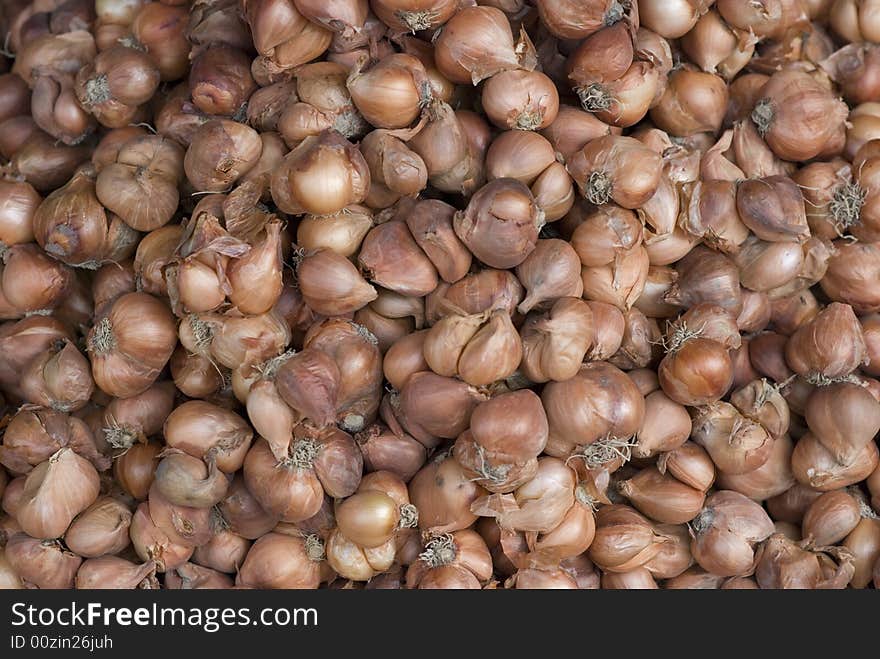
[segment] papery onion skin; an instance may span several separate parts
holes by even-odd
[[[9,246],[33,241],[34,236],[32,223],[34,214],[41,201],[41,197],[31,185],[25,182],[2,180],[0,184],[0,241]]]
[[[866,588],[872,579],[872,574],[875,563],[880,559],[880,520],[870,517],[863,517],[841,545],[847,548],[852,553],[855,570],[849,585],[855,588]]]
[[[541,131],[542,135],[546,137],[566,162],[574,154],[582,149],[587,143],[596,138],[611,133],[610,127],[591,114],[569,105],[561,104],[556,120],[549,126]]]
[[[319,313],[333,316],[353,312],[376,298],[378,294],[374,288],[366,282],[351,262],[344,257],[328,249],[320,249],[314,253],[304,256],[298,266],[299,283],[305,300],[310,307]]]
[[[847,115],[846,105],[832,96],[822,85],[802,71],[780,71],[773,75],[762,90],[761,97],[752,113],[751,118],[775,154],[786,160],[805,161],[818,155]]]
[[[251,545],[250,541],[230,531],[226,530],[215,534],[213,538],[208,543],[197,548],[192,557],[194,563],[225,573],[233,574],[243,562],[245,556]]]
[[[82,408],[91,396],[94,389],[94,384],[91,379],[89,366],[84,356],[69,342],[58,342],[53,348],[34,360],[23,375],[22,388],[26,398],[32,403],[62,411],[71,411]]]
[[[684,406],[672,401],[663,391],[652,391],[645,396],[645,415],[641,426],[637,434],[637,442],[633,450],[633,455],[644,458],[654,455],[660,452],[672,451],[685,442],[690,435],[692,427],[691,419]]]
[[[455,208],[439,200],[420,200],[408,214],[405,221],[415,240],[433,263],[442,279],[449,283],[454,283],[466,276],[473,257],[454,232],[453,223]]]
[[[169,139],[149,135],[129,140],[121,146],[114,159],[99,171],[95,190],[99,200],[110,210],[116,213],[131,227],[139,231],[151,231],[169,222],[176,211],[179,199],[177,187],[183,176],[184,152],[176,143]],[[135,204],[131,199],[141,197]]]
[[[131,24],[132,33],[137,42],[144,46],[156,64],[164,81],[176,80],[183,76],[188,69],[188,58],[190,46],[186,38],[185,29],[187,25],[188,15],[185,7],[173,6],[155,2],[148,2],[138,11]]]
[[[177,407],[165,420],[163,431],[167,445],[177,448],[195,457],[203,457],[210,451],[215,451],[217,458],[217,464],[221,471],[232,473],[240,469],[253,437],[253,433],[248,424],[236,413],[204,401],[189,401]]]
[[[278,516],[273,515],[265,511],[247,488],[242,474],[238,474],[232,481],[225,497],[218,505],[218,509],[228,524],[231,531],[249,540],[255,540],[275,528],[279,520]]]
[[[682,482],[696,489],[704,492],[708,490],[714,482],[716,473],[715,466],[707,452],[694,442],[686,442],[679,447],[662,455],[658,461],[657,468],[662,472],[667,472]]]
[[[293,455],[281,463],[277,460],[265,440],[259,439],[249,451],[244,462],[244,478],[248,489],[267,512],[286,521],[296,523],[310,518],[319,511],[323,500],[323,490],[320,482],[309,462],[313,461],[317,448],[313,440],[305,440],[301,458],[299,453],[293,453],[301,446],[295,444],[292,448]]]
[[[193,553],[194,547],[174,543],[155,523],[152,519],[148,503],[144,502],[139,505],[135,512],[130,529],[133,547],[140,558],[145,561],[155,561],[158,572],[164,572],[179,566],[186,562]]]
[[[727,348],[714,341],[697,337],[685,342],[680,349],[667,355],[661,363],[659,369],[660,383],[664,391],[672,400],[685,405],[702,405],[716,401],[726,394],[732,383],[733,371]]]
[[[96,558],[91,558],[83,562],[76,574],[76,588],[80,590],[86,589],[97,589],[132,590],[136,588],[147,589],[159,589],[159,583],[155,577],[156,565],[149,561],[139,565],[118,556],[103,556]]]
[[[544,306],[558,298],[567,297],[580,297],[583,292],[583,284],[580,274],[580,263],[576,253],[566,241],[551,239],[537,241],[535,250],[517,268],[517,276],[527,289],[526,297],[517,308],[521,313],[527,313],[537,306]]]
[[[438,277],[434,266],[418,246],[404,222],[394,221],[382,224],[374,228],[366,235],[362,244],[358,259],[360,266],[370,280],[393,291],[409,296],[422,297],[435,289],[438,283]]]
[[[373,491],[357,493],[346,499],[336,509],[336,517],[340,532],[361,546],[369,548],[377,547],[387,542],[397,529],[400,519],[397,503],[385,493]]]
[[[587,447],[605,436],[625,440],[637,433],[645,414],[645,401],[635,385],[622,371],[605,362],[592,362],[583,366],[575,377],[565,382],[552,382],[544,387],[542,398],[549,422],[549,438],[546,453],[560,457],[567,457],[576,447]]]
[[[832,379],[848,375],[866,360],[866,348],[861,328],[851,306],[833,302],[818,314],[814,319],[797,330],[786,345],[786,360],[795,372],[804,376],[820,375]]]
[[[70,268],[46,254],[35,243],[24,243],[5,248],[4,265],[0,281],[4,306],[15,312],[7,318],[14,319],[23,316],[30,312],[36,312],[55,308],[60,305],[63,296],[70,293],[73,286],[73,274]]]
[[[484,86],[483,95],[483,107],[491,121],[500,128],[514,128],[520,130],[537,130],[548,127],[558,115],[559,97],[555,85],[544,73],[519,70],[501,72],[491,77]]]
[[[70,549],[79,555],[88,558],[92,558],[108,554],[115,554],[125,549],[130,543],[129,530],[132,514],[126,505],[120,501],[109,497],[101,497],[73,521],[65,535],[65,542]]]
[[[623,8],[608,0],[604,0],[586,5],[572,1],[554,2],[550,0],[537,0],[536,5],[542,20],[553,34],[559,37],[567,39],[581,39],[607,25],[623,18]]]
[[[656,530],[649,520],[629,506],[617,504],[599,508],[596,519],[596,534],[588,553],[591,560],[599,567],[608,573],[620,573],[629,571],[643,566],[661,551],[663,546],[668,540]]]
[[[476,407],[471,417],[471,431],[476,441],[491,454],[497,458],[512,461],[518,461],[539,455],[545,446],[548,428],[545,412],[537,395],[529,390],[522,390],[506,394],[502,394]]]
[[[439,460],[434,460],[417,473],[409,483],[410,499],[419,511],[419,527],[433,532],[444,533],[464,529],[471,525],[477,518],[470,508],[472,502],[487,492],[472,481],[454,459],[447,457]]]
[[[505,15],[495,7],[478,6],[466,8],[460,11],[448,22],[435,43],[435,61],[441,73],[456,84],[477,84],[482,80],[504,70],[517,69],[518,65],[511,29]]]
[[[780,494],[768,499],[767,506],[768,510],[774,519],[794,523],[801,523],[807,509],[822,494],[800,483],[796,483]]]
[[[402,53],[395,53],[381,59],[372,67],[357,67],[350,73],[347,84],[352,100],[367,122],[378,128],[404,128],[413,122],[419,115],[422,104],[428,100],[426,96],[427,74],[421,62],[414,56]]]
[[[842,464],[851,464],[865,447],[870,443],[880,429],[880,406],[868,390],[861,386],[846,381],[817,388],[807,401],[807,408],[804,416],[810,430],[825,447],[834,454],[836,460]]]
[[[720,490],[709,496],[704,509],[694,522],[695,534],[691,547],[694,557],[700,566],[720,576],[735,576],[749,572],[753,567],[755,559],[754,552],[755,545],[770,536],[774,531],[773,523],[758,504],[735,492]]]
[[[733,260],[704,246],[697,246],[676,264],[678,278],[664,298],[668,302],[688,307],[701,302],[710,302],[718,305],[737,315],[742,307],[742,296],[738,269]]]
[[[13,535],[8,541],[4,551],[6,559],[26,586],[44,589],[73,589],[76,573],[82,562],[82,558],[64,549],[58,541],[44,542],[33,538],[24,533],[20,532]]]
[[[632,138],[609,135],[592,141],[570,158],[567,165],[568,170],[577,183],[581,193],[589,202],[601,205],[612,201],[625,208],[637,208],[645,204],[654,194],[659,184],[661,169],[659,155]]]
[[[550,457],[542,457],[538,462],[533,476],[517,488],[513,495],[493,494],[475,500],[471,506],[471,511],[484,516],[495,517],[502,528],[511,531],[528,531],[548,533],[562,523],[565,516],[575,501],[576,473],[561,460]]]
[[[656,526],[657,531],[665,536],[669,540],[662,544],[659,552],[643,566],[657,578],[673,578],[686,573],[694,562],[689,549],[690,535],[687,526],[681,525],[662,524]]]
[[[358,445],[364,455],[364,465],[366,471],[384,470],[392,472],[407,483],[424,464],[426,460],[426,449],[421,443],[408,435],[399,436],[377,425],[366,429],[357,435]]]
[[[253,544],[236,578],[237,585],[259,588],[283,588],[316,589],[320,582],[319,563],[310,557],[309,552],[303,539],[269,532]]]
[[[671,134],[682,137],[702,132],[715,132],[720,128],[727,106],[728,98],[727,87],[723,79],[713,74],[684,68],[674,71],[670,76],[669,83],[663,96],[650,113],[654,123]]]
[[[107,314],[90,332],[88,340],[93,376],[97,385],[108,394],[123,397],[129,397],[142,393],[154,382],[172,354],[177,338],[176,328],[170,310],[158,299],[144,293],[135,292],[124,295],[115,302]]]
[[[783,533],[775,533],[763,544],[758,552],[755,569],[755,578],[761,588],[794,589],[845,588],[854,575],[853,554],[846,549],[842,548],[834,552],[839,564],[830,561],[830,557],[817,548],[808,545],[804,546],[788,537]],[[822,557],[829,561],[823,565]]]
[[[810,538],[819,546],[826,546],[838,543],[846,537],[859,523],[861,519],[858,501],[847,492],[841,490],[822,493],[809,507],[804,515],[802,526],[805,537]]]
[[[28,474],[35,467],[49,459],[62,448],[70,448],[93,464],[95,468],[104,471],[109,464],[108,458],[101,454],[98,448],[104,446],[103,442],[96,441],[95,433],[90,430],[88,424],[80,418],[46,408],[41,408],[34,406],[25,406],[11,418],[7,426],[3,444],[0,448],[0,460],[12,474]]]
[[[195,133],[184,158],[184,168],[188,179],[197,190],[208,192],[222,192],[255,166],[262,151],[262,143],[256,131],[243,124],[223,119],[216,119],[203,124]]]
[[[281,166],[273,172],[271,186],[273,200],[281,210],[291,213],[309,212],[318,216],[338,212],[348,205],[360,203],[364,200],[370,184],[370,171],[360,151],[338,133],[334,131],[325,131],[317,136],[309,136],[286,156]]]
[[[736,475],[750,472],[762,466],[767,460],[774,444],[773,439],[765,428],[761,424],[742,416],[732,405],[725,403],[719,403],[702,409],[694,418],[693,440],[707,450],[721,472]]]
[[[159,462],[158,455],[161,449],[157,444],[142,444],[138,443],[131,447],[124,455],[119,457],[114,463],[113,470],[114,476],[126,493],[140,501],[145,500],[153,481],[155,469]]]
[[[488,398],[476,389],[459,380],[440,376],[428,371],[411,374],[401,390],[396,404],[400,417],[400,422],[409,433],[428,448],[436,447],[441,437],[450,439],[456,437],[468,427],[473,410],[477,404]]]
[[[872,441],[860,452],[852,463],[845,465],[838,463],[831,452],[811,433],[807,432],[798,440],[792,455],[792,468],[795,478],[801,483],[821,492],[829,491],[854,484],[866,478],[876,467],[880,458],[876,444]]]
[[[72,450],[66,448],[59,451],[46,461],[30,472],[25,482],[21,500],[16,516],[24,531],[32,536],[45,539],[60,537],[77,514],[92,504],[98,495],[99,480],[97,472],[91,464]]]
[[[565,381],[575,376],[580,368],[593,341],[594,335],[593,323],[594,319],[592,310],[584,301],[573,297],[559,297],[547,313],[540,315],[530,313],[520,330],[523,348],[523,359],[519,368],[532,382]]]
[[[796,483],[791,466],[791,458],[793,450],[793,442],[786,434],[774,440],[770,453],[763,465],[751,471],[735,475],[719,471],[717,483],[719,487],[739,492],[756,500],[768,500],[780,495],[792,488]]]
[[[190,72],[189,81],[193,103],[204,112],[211,115],[228,116],[234,115],[248,99],[256,88],[250,72],[250,60],[245,52],[227,45],[217,44],[202,50],[193,60]]]
[[[880,272],[880,245],[873,243],[836,241],[835,246],[838,250],[829,261],[829,269],[820,282],[821,289],[834,301],[850,304],[858,313],[872,313],[880,311],[880,296],[872,287],[869,282],[874,281]]]
[[[513,179],[496,179],[483,187],[471,198],[466,211],[457,213],[454,219],[455,232],[465,245],[482,261],[491,267],[505,269],[519,265],[534,250],[540,229],[544,221],[543,211],[538,208],[530,191],[520,182]]]
[[[448,0],[376,0],[371,3],[371,8],[383,23],[391,27],[404,31],[413,31],[432,28],[442,25],[455,13],[457,6],[455,2]]]
[[[687,522],[694,518],[702,507],[705,495],[699,490],[686,485],[670,475],[661,474],[657,469],[644,469],[631,479],[621,482],[618,487],[620,491],[641,512],[662,523],[671,524],[678,524]]]

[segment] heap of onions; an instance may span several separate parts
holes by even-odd
[[[610,0],[458,3],[452,0],[15,1],[0,10],[0,159],[0,587],[54,588],[877,588],[880,577],[880,89],[880,21],[871,1]]]

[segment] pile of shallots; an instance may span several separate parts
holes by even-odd
[[[0,477],[0,588],[880,588],[880,1],[862,0],[6,0],[0,3]]]

